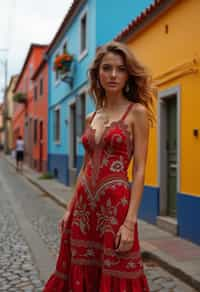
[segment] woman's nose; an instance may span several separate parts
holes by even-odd
[[[113,69],[111,73],[112,78],[113,77],[116,77],[116,69]]]

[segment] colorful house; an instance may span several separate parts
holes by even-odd
[[[33,160],[32,156],[33,148],[33,138],[34,110],[33,85],[32,76],[36,69],[40,63],[47,46],[38,44],[32,44],[30,47],[23,66],[16,84],[14,90],[14,95],[15,101],[13,119],[14,144],[19,134],[23,137],[25,142],[25,158],[29,165],[33,167]]]
[[[200,164],[200,117],[199,113],[200,103],[200,24],[199,19],[200,1],[196,0],[175,1],[165,0],[159,0],[147,9],[122,32],[116,39],[125,42],[141,61],[150,68],[158,89],[156,104],[157,124],[151,128],[144,194],[140,213],[140,217],[152,223],[156,223],[161,226],[168,226],[175,233],[196,243],[200,244],[200,231],[199,227],[200,217],[200,186],[199,182]]]
[[[10,154],[13,147],[13,120],[12,122],[13,116],[13,108],[14,104],[13,97],[13,90],[15,86],[18,79],[18,75],[13,75],[15,76],[11,76],[9,84],[6,91],[5,104],[5,111],[4,109],[5,115],[5,146],[4,144],[5,152]]]
[[[68,12],[50,45],[47,52],[48,57],[49,79],[48,96],[49,94],[49,109],[48,158],[48,166],[50,171],[61,181],[66,184],[73,185],[81,166],[84,152],[80,140],[84,127],[85,115],[95,109],[94,105],[87,93],[87,70],[95,54],[97,47],[112,39],[116,34],[143,10],[148,5],[152,2],[152,0],[138,1],[130,1],[126,0],[117,2],[114,0],[89,0],[85,1],[81,0],[78,1],[74,0],[71,7]],[[70,55],[74,55],[69,72],[54,71],[54,61],[60,59],[57,57],[66,52]]]
[[[46,58],[43,58],[33,74],[32,78],[33,84],[33,119],[34,117],[33,126],[33,144],[32,153],[33,165],[36,170],[44,172],[47,171],[47,143],[48,139],[47,135],[48,131],[48,68]]]

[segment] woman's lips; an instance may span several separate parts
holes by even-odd
[[[115,82],[109,82],[108,85],[115,86],[119,84]]]

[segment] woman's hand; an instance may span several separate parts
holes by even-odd
[[[59,222],[58,227],[60,233],[64,233],[62,232],[66,229],[68,220],[70,213],[69,209],[68,211],[67,209],[63,217]]]
[[[121,226],[118,231],[116,235],[115,244],[116,252],[117,252],[121,253],[130,251],[132,249],[134,241],[134,223],[131,224],[125,221]]]

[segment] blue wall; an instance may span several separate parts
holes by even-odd
[[[159,215],[159,188],[157,187],[148,186],[144,186],[144,189],[141,203],[139,211],[139,218],[140,218],[150,223],[155,224],[156,224],[156,220],[158,215]]]
[[[90,0],[82,6],[70,25],[63,34],[59,42],[55,44],[48,57],[49,72],[48,93],[49,91],[48,102],[49,111],[48,128],[48,140],[49,170],[51,171],[56,168],[59,174],[58,179],[68,185],[68,170],[69,142],[69,124],[65,121],[69,119],[69,103],[75,99],[82,87],[86,85],[87,79],[87,71],[95,52],[96,33],[95,29],[95,9],[96,11],[95,1]],[[70,88],[69,84],[65,83],[60,80],[56,81],[55,78],[55,73],[53,69],[53,64],[57,53],[62,52],[62,47],[66,39],[67,43],[67,49],[69,53],[74,55],[75,62],[74,81],[73,88]],[[88,36],[87,43],[88,51],[84,58],[80,59],[80,16],[86,10],[88,14]],[[61,125],[61,132],[60,143],[55,143],[54,138],[54,111],[56,107],[60,108],[61,117],[60,121]],[[78,147],[77,151],[81,155],[84,153],[82,145],[78,143]],[[86,105],[87,112],[90,112],[91,106]],[[78,169],[80,166],[81,156],[79,161],[78,158]]]
[[[69,184],[69,179],[68,166],[68,157],[67,155],[57,154],[48,154],[48,168],[51,173],[61,182],[67,185]]]
[[[97,27],[96,31],[97,39],[96,37],[97,47],[107,42],[115,37],[134,19],[147,7],[154,1],[152,0],[144,0],[140,1],[128,0],[119,1],[113,0],[97,0],[97,18],[96,23]]]
[[[190,240],[195,243],[200,244],[200,229],[199,225],[200,219],[200,197],[190,195],[186,194],[178,193],[177,196],[177,215],[179,230],[179,235],[184,238]]]
[[[49,75],[49,86],[48,90],[49,94],[49,119],[48,123],[49,135],[48,141],[49,169],[50,170],[56,167],[58,170],[58,174],[63,173],[61,181],[69,181],[63,178],[67,175],[63,171],[65,167],[68,169],[68,159],[58,159],[58,156],[67,157],[70,155],[69,150],[69,125],[65,122],[69,117],[69,103],[75,99],[81,89],[87,82],[87,71],[94,56],[96,51],[96,47],[110,40],[114,37],[136,16],[153,1],[151,0],[135,1],[125,0],[117,2],[113,0],[89,0],[84,4],[82,5],[70,24],[62,34],[59,41],[55,43],[48,57]],[[75,63],[74,82],[73,89],[66,83],[59,80],[55,81],[55,73],[53,70],[53,65],[56,54],[63,51],[61,50],[65,40],[67,41],[67,49],[69,53],[74,55]],[[80,17],[84,11],[87,11],[88,17],[87,29],[88,33],[87,45],[88,51],[84,58],[80,60]],[[60,143],[55,143],[53,129],[54,131],[54,111],[56,106],[59,106],[61,111],[61,134]],[[82,145],[78,142],[77,147],[77,170],[80,170],[84,150]],[[86,114],[94,110],[94,104],[89,96],[87,97]],[[58,178],[60,179],[60,174]]]

